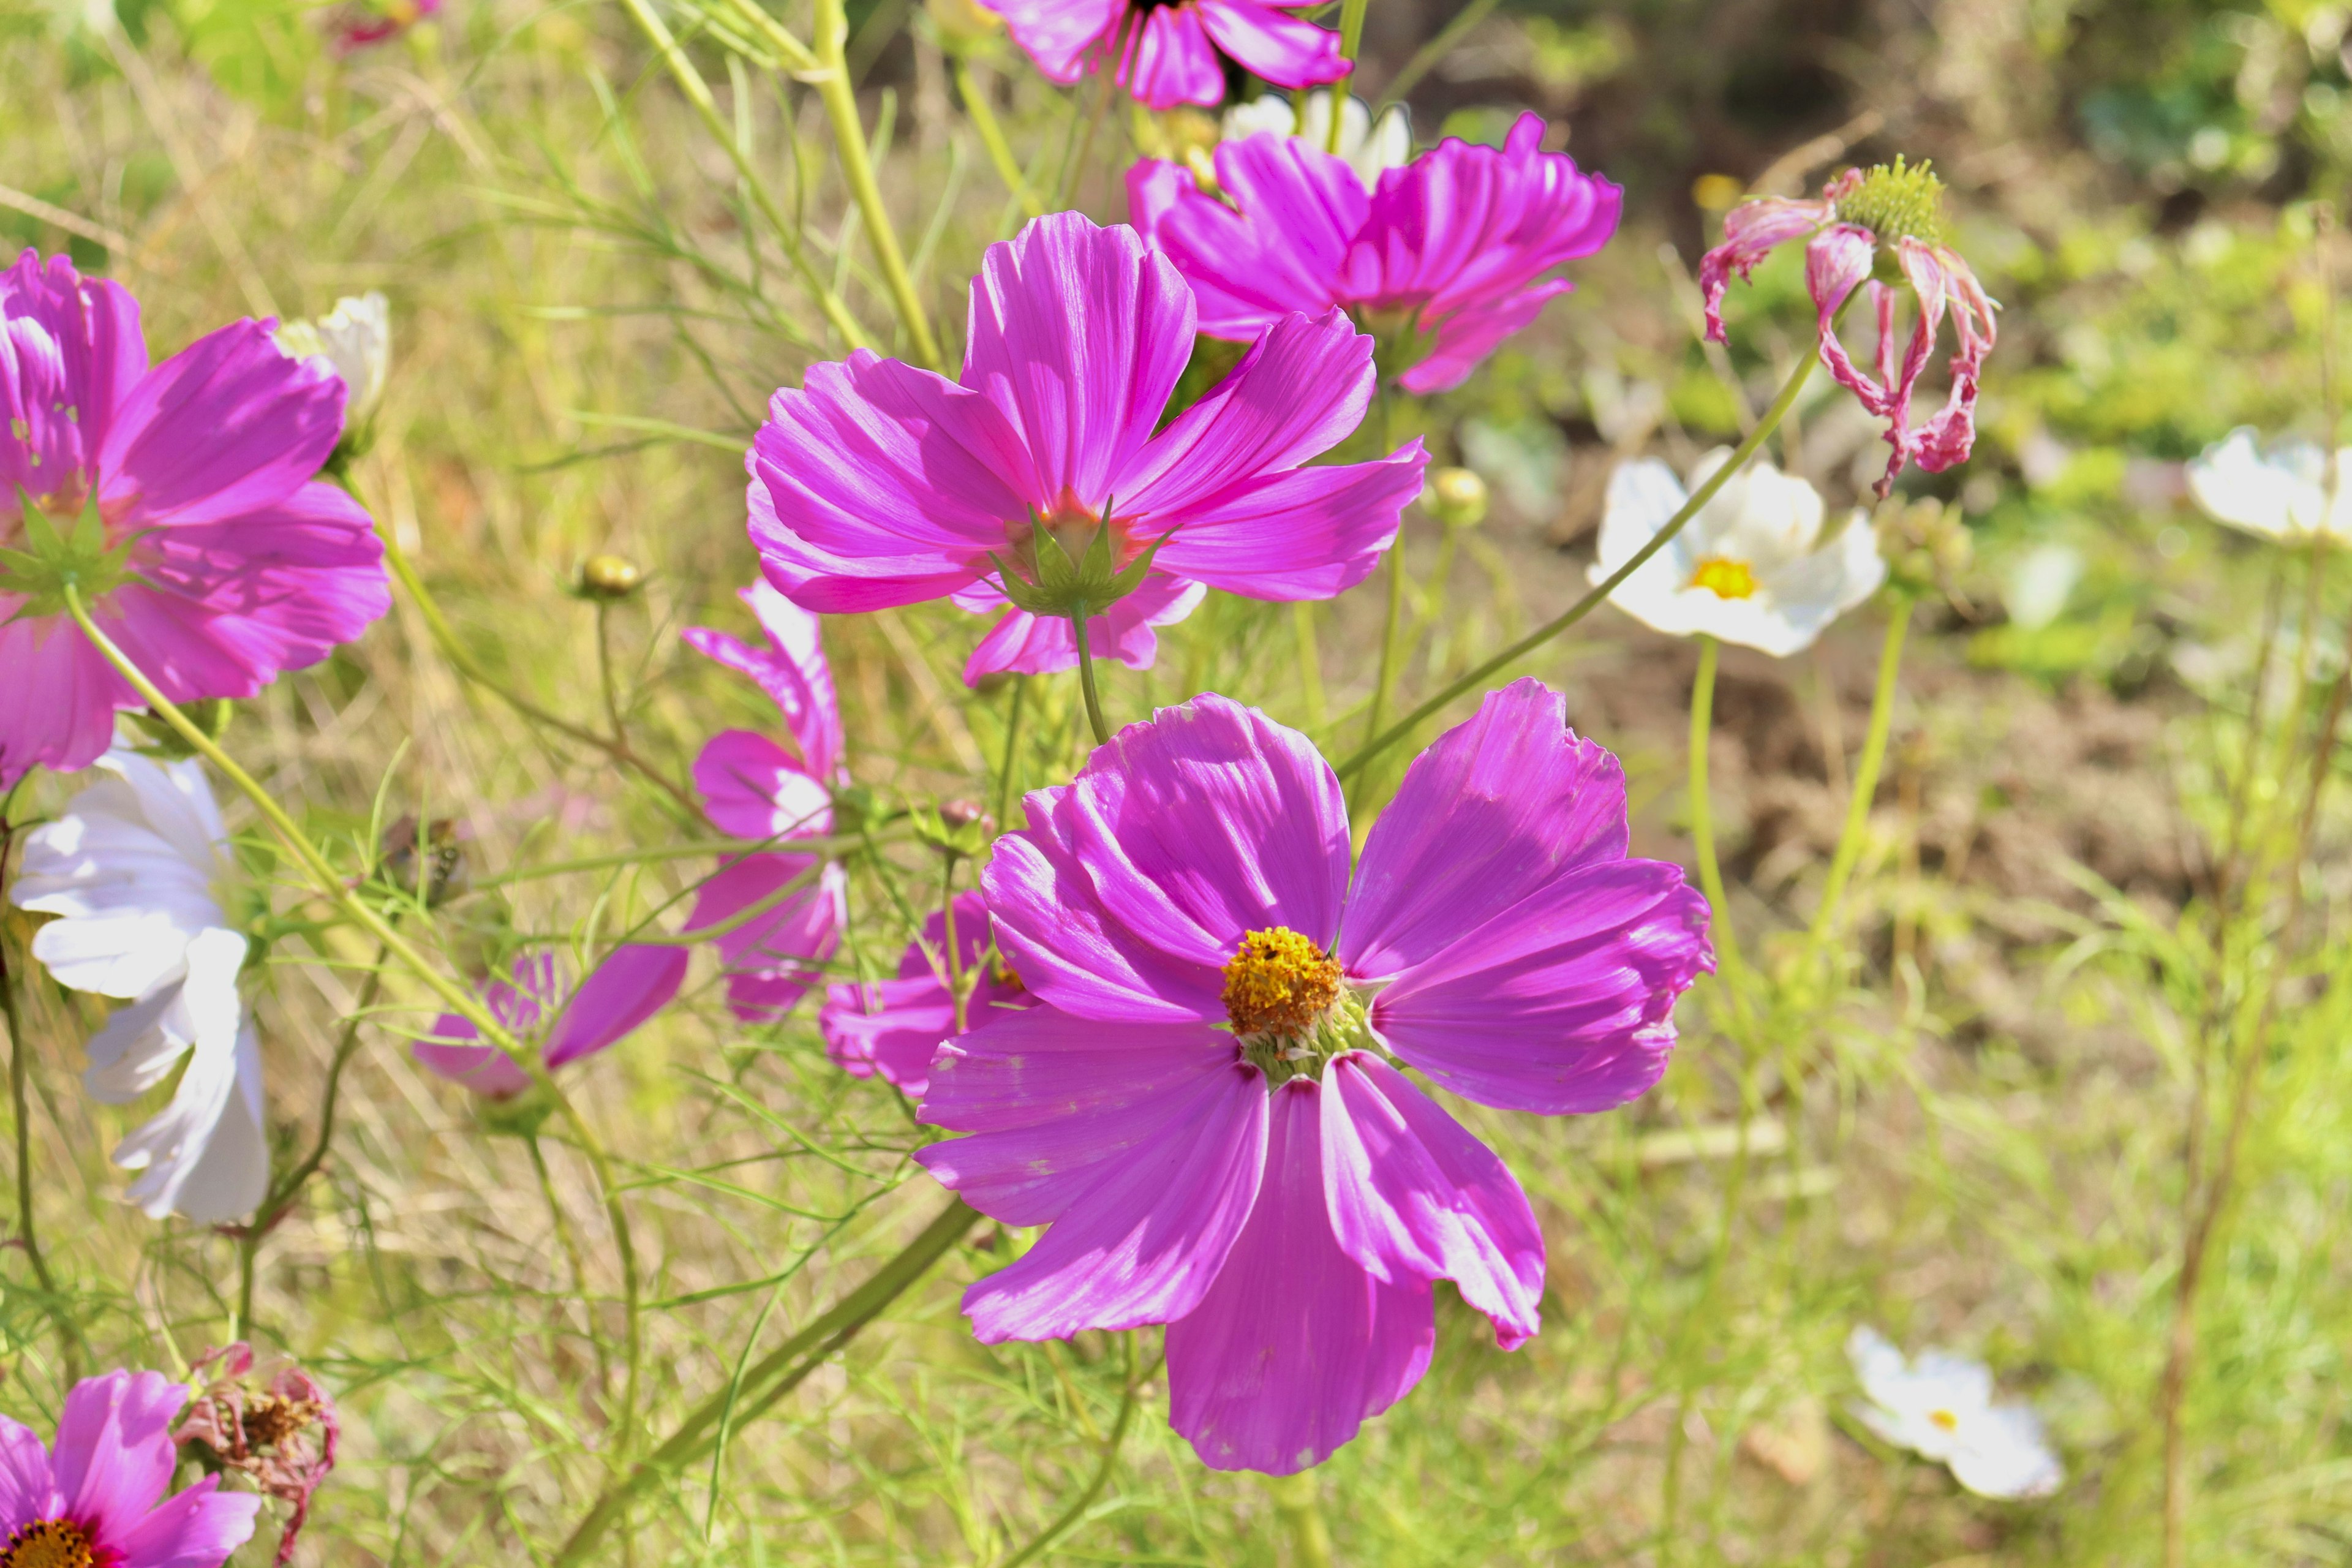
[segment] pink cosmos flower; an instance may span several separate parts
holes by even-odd
[[[1767,255],[1784,243],[1805,238],[1807,288],[1816,307],[1819,352],[1822,362],[1874,416],[1889,422],[1884,437],[1894,450],[1875,492],[1884,499],[1907,462],[1935,473],[1967,460],[1974,441],[1973,416],[1982,364],[1996,342],[1996,307],[1962,256],[1942,241],[1941,185],[1925,164],[1908,168],[1899,157],[1892,166],[1846,170],[1827,184],[1819,201],[1761,197],[1736,205],[1725,217],[1725,242],[1706,254],[1699,268],[1708,338],[1726,342],[1721,304],[1732,274],[1746,281]],[[1911,421],[1911,399],[1949,310],[1958,343],[1948,366],[1950,384],[1944,407],[1916,427]],[[1837,318],[1855,289],[1865,281],[1876,321],[1875,376],[1853,363],[1836,332]],[[1898,353],[1896,293],[1881,276],[1906,282],[1917,307],[1912,332]]]
[[[514,1035],[529,1037],[551,1013],[555,1016],[541,1047],[543,1062],[551,1070],[609,1047],[650,1019],[673,999],[687,972],[688,951],[678,946],[632,944],[614,949],[567,1000],[565,981],[555,954],[537,952],[514,966],[511,978],[492,976],[476,987],[492,1015]],[[530,1089],[530,1078],[500,1049],[478,1042],[480,1031],[464,1016],[450,1012],[438,1017],[429,1037],[412,1042],[412,1052],[421,1066],[494,1099],[509,1099]]]
[[[332,24],[331,34],[336,54],[348,55],[398,37],[441,11],[443,0],[382,0],[381,4],[351,6]]]
[[[217,1477],[207,1477],[168,1497],[177,1457],[171,1425],[189,1391],[159,1373],[120,1370],[78,1383],[66,1398],[53,1447],[45,1447],[33,1430],[0,1416],[0,1561],[16,1568],[218,1568],[250,1537],[261,1500],[255,1495],[222,1493]]]
[[[1573,285],[1544,275],[1564,262],[1595,253],[1612,236],[1621,216],[1622,190],[1605,179],[1582,174],[1567,155],[1538,151],[1545,122],[1530,113],[1518,119],[1501,150],[1451,139],[1402,166],[1383,171],[1369,194],[1351,165],[1297,139],[1264,132],[1219,144],[1213,158],[1218,195],[1204,191],[1189,167],[1150,159],[1128,173],[1130,214],[1148,241],[1174,262],[1199,300],[1201,331],[1220,338],[1247,339],[1291,313],[1344,309],[1381,341],[1382,363],[1410,393],[1432,393],[1455,386],[1506,338],[1532,321],[1547,300]]]
[[[756,649],[720,631],[690,627],[682,636],[690,647],[752,679],[781,709],[793,751],[754,731],[728,731],[707,742],[694,766],[694,778],[712,824],[733,837],[764,840],[822,837],[833,831],[832,787],[845,781],[843,727],[817,617],[761,582],[740,593],[768,635],[769,647]],[[754,853],[730,859],[701,887],[686,928],[689,933],[723,926],[713,938],[725,967],[730,1005],[739,1018],[753,1022],[779,1020],[795,1005],[835,950],[845,916],[845,878],[839,866],[801,853]]]
[[[1295,89],[1338,80],[1351,70],[1335,33],[1286,14],[1313,2],[1304,0],[981,0],[1005,20],[1008,29],[1049,79],[1068,86],[1087,72],[1115,65],[1117,83],[1154,110],[1187,104],[1213,109],[1226,95],[1226,58],[1269,83]]]
[[[1569,731],[1560,696],[1528,679],[1496,693],[1414,762],[1349,875],[1349,828],[1338,779],[1304,737],[1219,696],[1204,695],[1115,735],[1069,784],[1028,796],[1029,829],[1000,837],[983,881],[999,942],[1042,1007],[999,1016],[940,1048],[921,1119],[971,1135],[928,1147],[919,1157],[943,1183],[1004,1224],[1050,1227],[1017,1263],[968,1289],[963,1308],[986,1342],[1165,1323],[1172,1424],[1212,1467],[1285,1473],[1318,1462],[1418,1382],[1433,1341],[1432,1280],[1450,1279],[1510,1349],[1537,1332],[1546,1249],[1532,1211],[1507,1167],[1400,1069],[1486,1105],[1552,1114],[1607,1110],[1645,1092],[1665,1069],[1675,996],[1712,963],[1705,904],[1675,865],[1629,858],[1622,770],[1604,749]]]
[[[830,986],[818,1020],[830,1058],[854,1077],[879,1077],[918,1099],[927,1091],[931,1060],[938,1046],[958,1032],[946,955],[949,950],[945,913],[934,911],[926,922],[921,939],[907,946],[897,979],[868,984],[839,983]],[[994,942],[984,900],[980,893],[968,891],[956,896],[958,972],[973,982],[965,1010],[967,1027],[976,1027],[1002,1010],[1026,1008],[1035,1004],[1015,973],[992,952]]]
[[[218,1375],[205,1386],[173,1436],[176,1444],[200,1446],[199,1463],[246,1474],[261,1491],[290,1505],[273,1563],[281,1568],[291,1559],[314,1494],[335,1468],[340,1440],[340,1420],[333,1397],[305,1370],[290,1361],[280,1367],[264,1388],[250,1385],[254,1359],[248,1343],[239,1341],[199,1357],[190,1369],[194,1374],[217,1366]]]
[[[81,278],[68,260],[26,251],[0,278],[0,788],[37,764],[69,772],[92,763],[111,743],[115,711],[144,703],[67,616],[58,584],[69,574],[80,586],[94,620],[174,702],[252,696],[282,670],[310,666],[385,612],[390,601],[369,516],[338,487],[313,479],[340,436],[344,386],[321,363],[287,358],[272,342],[271,323],[246,319],[215,331],[151,369],[135,300],[116,282]]]
[[[1336,311],[1275,316],[1229,376],[1154,434],[1194,347],[1195,297],[1168,260],[1147,252],[1133,231],[1064,212],[1034,220],[1013,241],[990,247],[972,288],[966,361],[960,383],[866,351],[810,369],[802,390],[779,390],[749,458],[750,531],[770,581],[802,606],[816,611],[861,611],[950,596],[970,611],[1005,605],[999,560],[1033,573],[1049,536],[1080,559],[1108,510],[1111,564],[1124,570],[1159,545],[1139,587],[1088,616],[1090,647],[1140,668],[1152,661],[1155,626],[1182,616],[1206,586],[1271,600],[1330,597],[1364,578],[1390,543],[1427,461],[1417,441],[1369,464],[1302,467],[1357,428],[1373,393],[1372,344]],[[1074,667],[1077,657],[1068,621],[1009,608],[967,664],[967,681],[1001,669],[1038,673]]]

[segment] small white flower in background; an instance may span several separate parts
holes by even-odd
[[[1803,649],[1840,614],[1862,603],[1884,583],[1887,571],[1868,518],[1857,508],[1832,539],[1822,544],[1824,503],[1811,485],[1757,460],[1731,478],[1683,530],[1611,595],[1612,604],[1658,631],[1678,636],[1704,634],[1782,658]],[[1610,479],[1591,583],[1605,581],[1650,542],[1685,504],[1688,493],[1663,461],[1643,459],[1621,464]],[[1702,485],[1730,455],[1720,447],[1701,458],[1691,474],[1692,486]]]
[[[390,336],[388,301],[380,291],[372,291],[363,296],[341,298],[327,315],[314,321],[299,320],[283,324],[274,335],[280,351],[294,358],[325,358],[347,388],[345,429],[359,429],[373,416],[388,378]]]
[[[2032,632],[2048,626],[2062,616],[2083,575],[2085,563],[2080,552],[2061,543],[2040,546],[2019,559],[2002,578],[2001,598],[2011,623]]]
[[[1365,100],[1349,95],[1342,111],[1338,155],[1349,164],[1368,191],[1375,187],[1381,172],[1409,163],[1414,153],[1409,114],[1403,103],[1391,105],[1375,122]],[[1297,137],[1318,151],[1329,150],[1330,95],[1327,89],[1310,91],[1303,114],[1295,110],[1287,97],[1273,92],[1227,109],[1220,130],[1224,140],[1236,140],[1262,132]]]
[[[175,1211],[194,1221],[217,1224],[251,1213],[265,1195],[268,1172],[259,1053],[236,985],[248,945],[223,909],[223,894],[238,875],[218,810],[197,761],[165,763],[117,748],[94,764],[100,778],[71,798],[61,816],[29,834],[12,900],[21,909],[58,916],[36,933],[31,953],[65,987],[128,1000],[89,1042],[86,1088],[108,1103],[129,1103],[162,1084],[184,1055],[187,1063],[168,1107],[121,1142],[113,1159],[138,1174],[129,1194],[154,1219]]]
[[[2343,473],[2332,510],[2327,500],[2326,452],[2307,441],[2289,439],[2263,451],[2252,427],[2239,427],[2188,465],[2188,488],[2200,509],[2217,521],[2273,540],[2306,539],[2324,523],[2330,536],[2352,540],[2352,447],[2339,449],[2338,465]]]
[[[1978,1496],[2003,1500],[2047,1497],[2063,1484],[2063,1469],[2047,1440],[2040,1415],[2027,1405],[1994,1405],[1992,1373],[1981,1363],[1932,1350],[1912,1360],[1868,1326],[1857,1326],[1848,1339],[1847,1351],[1866,1398],[1852,1407],[1856,1417],[1882,1440],[1946,1465],[1960,1486]]]

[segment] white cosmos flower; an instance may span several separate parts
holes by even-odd
[[[1821,545],[1824,506],[1813,486],[1759,460],[1734,475],[1683,530],[1611,595],[1612,604],[1656,630],[1677,636],[1704,634],[1782,658],[1803,649],[1838,616],[1867,599],[1885,580],[1886,569],[1866,515],[1855,509],[1835,537]],[[1612,477],[1591,582],[1603,583],[1660,531],[1686,500],[1687,492],[1663,461],[1643,459],[1621,464]],[[1700,458],[1690,482],[1700,486],[1730,455],[1719,447]]]
[[[2063,1483],[2063,1469],[2047,1441],[2040,1416],[2028,1405],[1992,1405],[1992,1375],[1983,1364],[1941,1352],[1927,1351],[1913,1362],[1869,1326],[1857,1326],[1849,1338],[1846,1349],[1867,1399],[1853,1406],[1855,1416],[1883,1440],[1947,1465],[1956,1480],[1970,1492],[1991,1499],[2012,1500],[2050,1496]]]
[[[324,357],[347,387],[345,427],[352,430],[367,423],[380,401],[388,378],[390,337],[388,302],[379,290],[361,296],[341,298],[327,315],[315,321],[295,321],[279,327],[274,337],[281,352],[294,358]]]
[[[115,1151],[115,1163],[139,1173],[129,1194],[152,1218],[176,1211],[195,1222],[218,1223],[251,1213],[265,1195],[268,1169],[258,1048],[236,984],[248,945],[222,907],[222,891],[237,875],[222,819],[196,760],[166,763],[117,748],[95,764],[102,777],[73,796],[61,817],[29,834],[13,900],[22,909],[58,916],[36,933],[31,952],[59,983],[72,989],[128,1000],[89,1042],[85,1085],[101,1101],[126,1104],[159,1086],[184,1056],[187,1062],[167,1109],[130,1134]]]
[[[2352,447],[2338,450],[2338,468],[2343,471],[2333,509],[2327,504],[2326,452],[2309,442],[2293,439],[2273,444],[2265,454],[2258,446],[2254,430],[2241,426],[2188,465],[2188,486],[2198,505],[2215,520],[2270,539],[2308,539],[2326,519],[2326,532],[2336,538],[2352,539]]]
[[[1382,171],[1410,163],[1413,151],[1408,110],[1402,103],[1391,104],[1375,122],[1365,100],[1350,95],[1341,113],[1339,155],[1349,164],[1368,191],[1374,188]],[[1269,92],[1226,110],[1220,132],[1224,140],[1237,140],[1263,131],[1299,138],[1317,151],[1328,151],[1330,122],[1330,94],[1327,89],[1310,90],[1302,116],[1284,95]]]

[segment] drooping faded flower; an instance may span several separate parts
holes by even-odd
[[[1048,79],[1066,86],[1092,72],[1113,68],[1116,81],[1139,101],[1157,110],[1187,104],[1212,109],[1225,98],[1227,58],[1268,82],[1292,89],[1333,81],[1350,72],[1335,33],[1287,14],[1308,4],[1308,0],[983,0]]]
[[[2352,540],[2352,446],[2336,453],[2337,477],[2333,502],[2328,492],[2327,454],[2314,443],[2293,439],[2276,442],[2263,451],[2252,428],[2241,426],[2187,465],[2189,489],[2200,509],[2215,520],[2273,541],[2308,541],[2320,531],[2337,539]]]
[[[1286,1473],[1321,1460],[1419,1381],[1433,1342],[1432,1281],[1450,1279],[1510,1349],[1538,1331],[1545,1241],[1509,1170],[1402,1070],[1486,1105],[1552,1114],[1606,1110],[1641,1095],[1665,1069],[1675,997],[1711,963],[1705,903],[1674,866],[1629,858],[1622,771],[1605,750],[1570,732],[1559,695],[1521,679],[1414,760],[1351,876],[1347,812],[1335,773],[1303,737],[1221,697],[1207,694],[1118,732],[1068,784],[1028,796],[1029,829],[1000,837],[983,883],[1000,945],[1042,1006],[1001,1016],[943,1046],[933,1061],[922,1120],[969,1135],[929,1146],[918,1158],[980,1210],[1008,1225],[1050,1226],[1020,1260],[967,1290],[964,1310],[987,1342],[1166,1323],[1171,1422],[1212,1467]]]
[[[1829,182],[1821,199],[1755,198],[1732,208],[1725,219],[1725,242],[1703,257],[1700,272],[1708,338],[1726,342],[1720,305],[1733,273],[1746,281],[1764,258],[1783,243],[1806,239],[1807,288],[1815,306],[1821,360],[1874,416],[1889,422],[1884,437],[1894,450],[1876,492],[1884,498],[1907,462],[1935,473],[1967,460],[1974,441],[1973,416],[1982,363],[1996,343],[1996,307],[1964,258],[1947,243],[1941,184],[1926,163],[1909,167],[1899,157],[1892,166],[1847,170]],[[1948,367],[1950,385],[1944,407],[1915,427],[1910,404],[1948,310],[1958,343]],[[1875,375],[1854,365],[1837,333],[1837,319],[1854,289],[1866,280],[1876,323]],[[1897,282],[1906,285],[1915,301],[1916,320],[1907,342],[1897,341]]]
[[[252,696],[280,671],[312,664],[383,614],[390,601],[369,516],[339,488],[313,480],[341,432],[343,385],[321,363],[288,358],[272,344],[268,323],[246,319],[214,331],[151,370],[135,301],[118,283],[81,278],[68,259],[26,251],[0,278],[0,788],[37,764],[66,772],[88,766],[110,746],[115,711],[144,703],[68,617],[62,585],[74,583],[97,625],[175,702]]]
[[[1182,616],[1206,586],[1274,601],[1328,597],[1362,580],[1391,541],[1426,461],[1417,440],[1372,463],[1304,467],[1356,430],[1373,394],[1372,344],[1336,312],[1276,315],[1228,377],[1154,434],[1194,347],[1194,294],[1165,258],[1147,253],[1133,231],[1063,212],[1031,222],[1013,242],[991,246],[972,287],[967,354],[961,383],[862,350],[845,363],[813,366],[801,391],[779,390],[749,458],[751,533],[769,580],[803,607],[855,612],[951,596],[965,610],[1007,609],[967,664],[968,681],[997,670],[1066,670],[1077,662],[1068,610],[1051,601],[1061,574],[1076,574],[1093,651],[1141,668],[1155,656],[1153,626]]]
[[[527,1042],[544,1029],[541,1058],[551,1071],[614,1046],[654,1016],[677,994],[688,965],[688,951],[677,945],[630,944],[614,950],[572,993],[556,954],[542,951],[520,960],[507,975],[494,975],[478,984],[477,994],[508,1032]],[[412,1042],[412,1055],[425,1068],[497,1100],[520,1095],[530,1087],[530,1076],[501,1049],[480,1042],[479,1029],[463,1015],[453,1012],[439,1016],[429,1036]]]
[[[289,1505],[273,1563],[281,1568],[291,1559],[316,1491],[335,1468],[340,1442],[340,1421],[333,1396],[307,1371],[292,1361],[281,1365],[266,1385],[256,1385],[250,1376],[255,1361],[248,1344],[240,1341],[199,1357],[191,1367],[192,1377],[213,1373],[173,1436],[176,1444],[193,1447],[196,1460],[209,1469],[234,1470],[247,1477],[261,1492]]]
[[[176,1458],[172,1425],[189,1391],[156,1372],[120,1370],[78,1383],[66,1397],[53,1446],[16,1421],[0,1415],[0,1563],[10,1568],[219,1568],[251,1536],[259,1497],[222,1492],[217,1476],[208,1476],[173,1495],[170,1490]]]
[[[1522,115],[1499,150],[1451,139],[1398,168],[1382,171],[1368,194],[1353,165],[1299,138],[1260,134],[1221,143],[1213,155],[1216,192],[1206,191],[1192,169],[1160,160],[1140,161],[1128,174],[1130,213],[1149,242],[1175,263],[1200,300],[1200,329],[1212,336],[1245,341],[1290,314],[1343,309],[1381,342],[1381,367],[1410,393],[1434,393],[1457,385],[1501,341],[1532,322],[1548,300],[1573,287],[1551,269],[1600,249],[1615,231],[1622,204],[1619,186],[1580,171],[1567,154],[1540,153],[1544,121]]]
[[[955,897],[954,966],[944,910],[929,917],[919,940],[908,944],[896,979],[871,983],[842,982],[830,986],[818,1022],[830,1058],[853,1076],[879,1078],[919,1099],[927,1091],[931,1059],[939,1045],[959,1033],[951,982],[959,980],[971,987],[965,1002],[966,1027],[979,1027],[1000,1011],[1035,1005],[1018,977],[996,952],[986,905],[980,893],[967,891]]]
[[[151,1218],[176,1212],[201,1223],[223,1223],[253,1211],[266,1193],[269,1164],[259,1050],[236,984],[248,951],[244,919],[225,908],[224,900],[252,900],[199,761],[163,762],[119,749],[99,760],[100,779],[70,798],[59,817],[29,834],[11,900],[20,908],[58,917],[37,931],[30,951],[61,985],[127,1001],[89,1042],[85,1087],[105,1103],[128,1104],[160,1086],[187,1058],[168,1107],[126,1137],[113,1153],[117,1165],[139,1173],[128,1194]]]
[[[1390,103],[1375,120],[1367,102],[1352,94],[1345,98],[1336,155],[1347,162],[1367,191],[1375,190],[1381,173],[1408,164],[1413,153],[1409,108],[1402,102]],[[1270,92],[1225,110],[1220,127],[1223,140],[1238,141],[1261,132],[1298,139],[1310,150],[1328,152],[1331,111],[1328,92],[1307,94],[1304,110],[1295,110],[1287,96]]]
[[[828,835],[833,827],[832,789],[844,780],[842,723],[817,617],[762,582],[740,593],[767,634],[770,647],[756,649],[720,631],[690,627],[682,636],[690,647],[752,679],[781,709],[793,750],[756,731],[727,731],[708,741],[694,764],[694,777],[709,817],[719,830],[739,838],[782,841]],[[730,1006],[739,1017],[754,1023],[780,1019],[798,1003],[835,952],[845,917],[845,878],[839,866],[802,852],[757,852],[730,858],[701,886],[686,928],[688,932],[717,929],[712,939],[724,964]]]
[[[1846,1348],[1866,1399],[1853,1405],[1853,1415],[1883,1440],[1946,1465],[1961,1486],[1979,1496],[2004,1500],[2047,1497],[2063,1482],[2063,1468],[2049,1446],[2040,1416],[2028,1405],[1993,1405],[1993,1380],[1984,1364],[1934,1350],[1911,1360],[1866,1324],[1853,1329]]]
[[[1732,477],[1684,528],[1611,595],[1611,603],[1656,630],[1678,637],[1703,634],[1783,658],[1808,647],[1831,622],[1874,594],[1887,576],[1875,532],[1864,513],[1856,508],[1832,539],[1822,544],[1823,502],[1811,484],[1756,459]],[[1622,463],[1612,476],[1591,582],[1603,583],[1650,542],[1685,503],[1687,494],[1666,465],[1653,458]],[[1721,447],[1704,456],[1690,473],[1693,488],[1702,485],[1731,455]]]
[[[323,359],[345,386],[344,431],[349,433],[364,429],[372,419],[388,382],[390,363],[390,320],[388,301],[383,293],[373,290],[362,296],[339,298],[328,314],[315,321],[300,320],[279,326],[274,337],[281,351],[293,357]]]

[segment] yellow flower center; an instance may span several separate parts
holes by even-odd
[[[1956,1431],[1959,1424],[1958,1415],[1949,1409],[1938,1408],[1928,1412],[1928,1419],[1933,1425],[1948,1433]]]
[[[1339,996],[1343,973],[1339,963],[1306,936],[1284,927],[1248,931],[1224,969],[1225,982],[1222,998],[1238,1036],[1304,1036]]]
[[[1709,590],[1726,600],[1744,599],[1754,595],[1758,585],[1754,573],[1747,563],[1727,557],[1710,557],[1699,562],[1689,586]]]
[[[20,1528],[11,1534],[5,1550],[0,1550],[0,1568],[95,1568],[97,1559],[89,1536],[81,1528],[65,1520],[39,1521]]]

